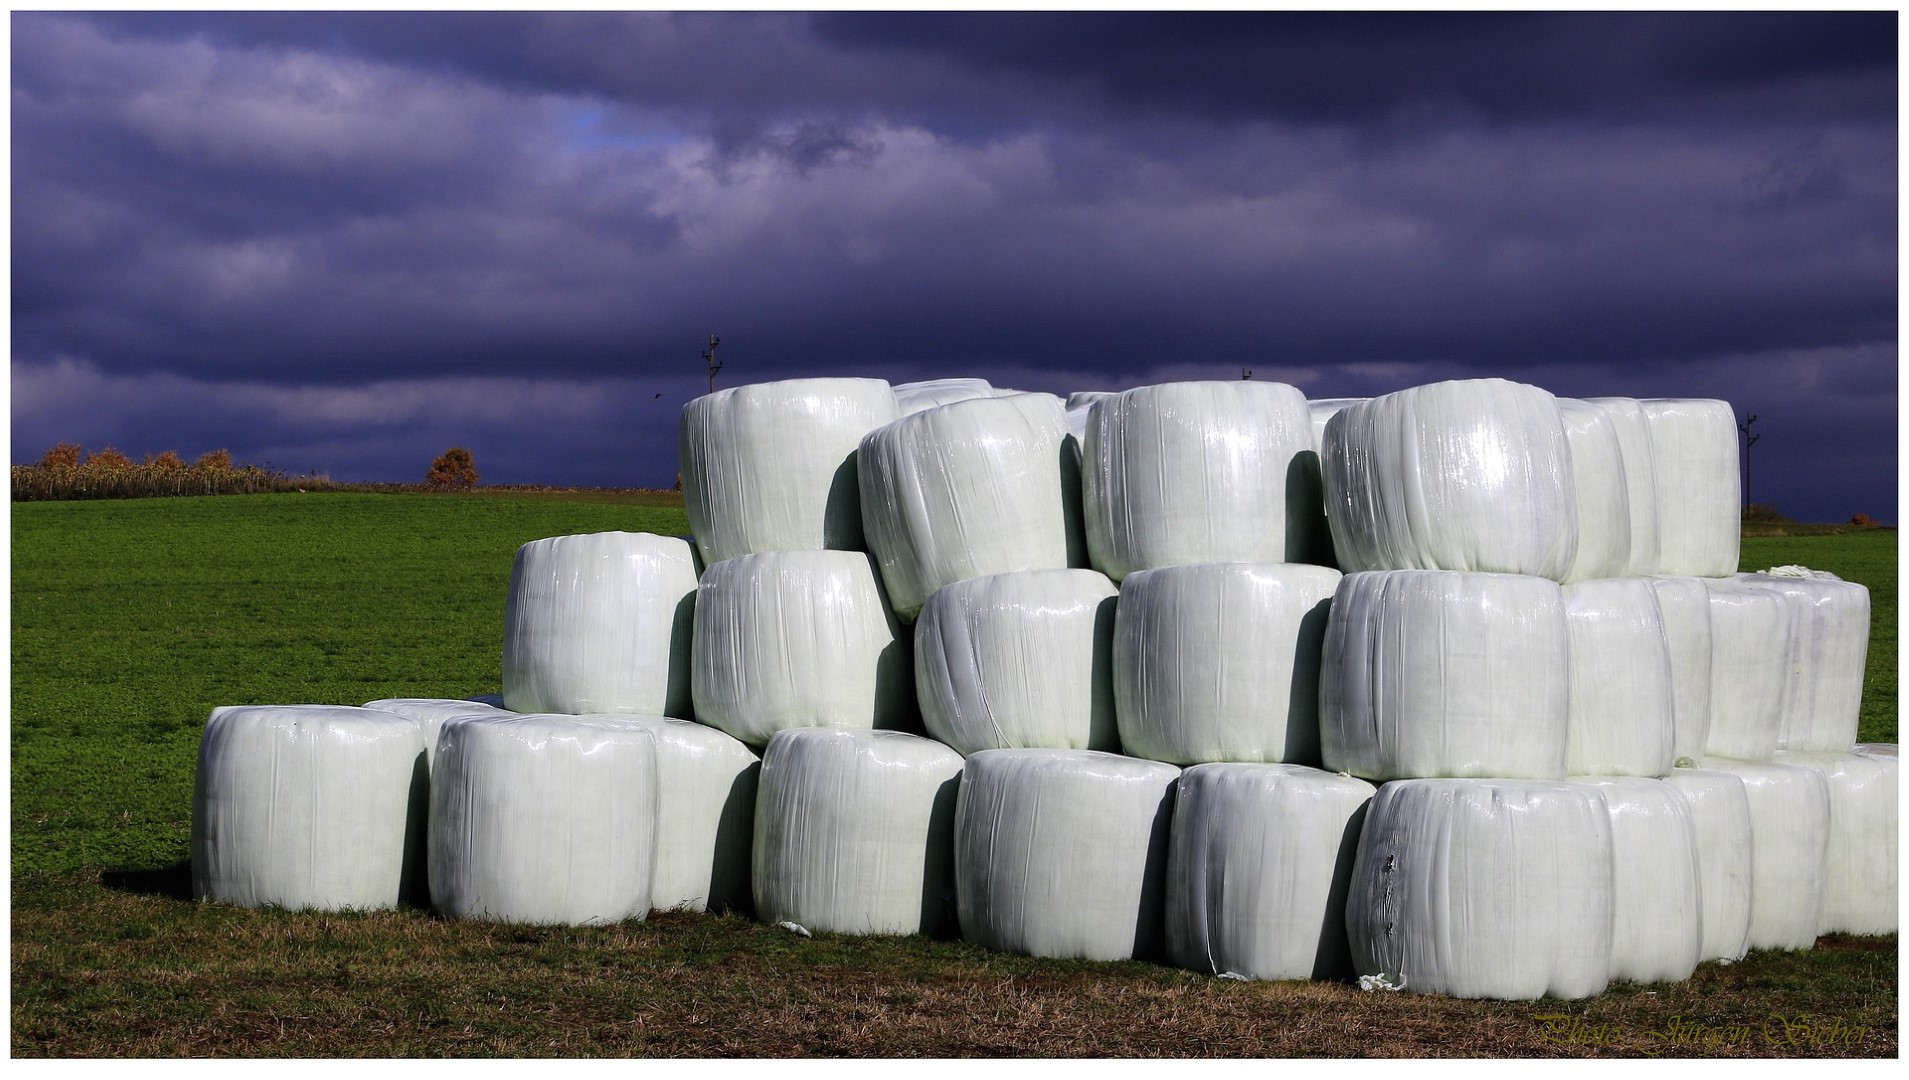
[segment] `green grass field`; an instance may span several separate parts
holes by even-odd
[[[233,910],[182,899],[195,751],[208,710],[223,703],[357,703],[385,696],[460,697],[499,689],[504,598],[514,549],[541,536],[615,529],[680,534],[688,530],[680,507],[542,497],[294,494],[12,506],[12,1053],[30,1055],[1123,1054],[1175,1055],[1653,1053],[1678,1015],[1759,1030],[1710,1049],[1736,1055],[1896,1052],[1895,938],[1834,938],[1811,954],[1760,954],[1671,988],[1618,987],[1591,1003],[1516,1005],[1363,993],[1335,984],[1232,984],[1146,964],[1059,964],[990,954],[964,943],[793,936],[738,919],[673,915],[619,927],[553,931],[450,924],[418,912],[333,916]],[[1744,569],[1799,562],[1868,584],[1875,612],[1862,737],[1895,742],[1895,531],[1745,540]],[[1861,1040],[1772,1043],[1759,1031],[1776,1012],[1862,1028]],[[1569,1042],[1540,1017],[1550,1009],[1611,1028],[1596,1039]]]

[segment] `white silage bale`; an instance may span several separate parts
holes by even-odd
[[[1133,389],[1093,407],[1082,442],[1082,499],[1089,559],[1116,582],[1137,571],[1165,566],[1230,561],[1290,561],[1307,552],[1312,510],[1307,501],[1304,455],[1311,450],[1309,414],[1303,393],[1285,384],[1241,381],[1172,383]]]
[[[830,549],[864,550],[864,538],[857,470],[857,448],[864,434],[900,416],[893,389],[882,379],[823,378],[763,383],[722,390],[693,400],[683,409],[680,432],[681,462],[685,509],[706,565],[757,552]]]
[[[1852,752],[1868,756],[1894,759],[1898,757],[1898,744],[1874,743],[1856,743]]]
[[[692,614],[697,577],[692,549],[686,541],[643,533],[605,532],[544,538],[521,546],[515,557],[506,601],[503,658],[504,697],[509,710],[520,713],[623,713],[686,716],[690,715],[689,654]]]
[[[423,881],[423,840],[429,776],[422,729],[416,721],[387,712],[331,705],[224,706],[211,711],[200,745],[195,780],[191,842],[192,887],[195,898],[252,907],[276,906],[292,909],[387,909],[419,894]]]
[[[1700,962],[1715,959],[1735,962],[1749,950],[1755,851],[1750,803],[1743,780],[1733,773],[1715,770],[1679,767],[1664,780],[1684,794],[1691,810],[1699,868],[1703,939]]]
[[[1113,695],[1123,753],[1182,765],[1220,761],[1319,764],[1319,672],[1329,610],[1342,575],[1329,568],[1299,564],[1233,562],[1166,567],[1136,572],[1123,583],[1113,634]]]
[[[709,566],[697,591],[691,665],[695,718],[755,747],[763,747],[776,731],[789,727],[902,728],[916,718],[911,640],[887,605],[868,556],[858,552],[802,551],[750,555]]]
[[[1111,652],[1119,590],[1101,573],[1083,569],[1021,571],[958,582],[937,590],[923,607],[915,626],[914,651],[917,698],[927,733],[964,755],[985,749],[1041,747],[1114,751],[1119,745],[1113,697]]]
[[[657,758],[651,728],[639,720],[619,717],[534,714],[498,718],[460,717],[444,724],[432,783],[429,860],[432,906],[446,918],[557,925],[609,923],[646,917],[650,909],[658,818]]]
[[[1726,577],[1737,571],[1740,550],[1741,504],[1737,421],[1728,402],[1704,399],[1649,399],[1639,402],[1650,424],[1660,549],[1657,573],[1712,578]]]
[[[1335,568],[1339,565],[1334,549],[1330,527],[1324,508],[1324,481],[1320,456],[1322,449],[1325,428],[1331,417],[1351,406],[1367,400],[1363,398],[1332,398],[1328,399],[1308,399],[1308,406],[1312,427],[1312,443],[1311,456],[1305,459],[1303,471],[1308,488],[1307,497],[1309,508],[1308,540],[1303,554],[1296,560]]]
[[[1669,643],[1656,594],[1649,581],[1641,578],[1612,578],[1577,582],[1563,587],[1569,629],[1570,653],[1569,740],[1565,770],[1572,775],[1612,775],[1660,777],[1668,773],[1675,761],[1674,684]]]
[[[1829,797],[1829,835],[1825,859],[1825,884],[1819,933],[1886,934],[1898,930],[1898,762],[1894,756],[1784,751],[1776,754],[1776,762],[1809,768],[1824,776]]]
[[[1739,578],[1704,579],[1709,598],[1712,643],[1710,721],[1705,747],[1706,755],[1757,761],[1767,761],[1779,746],[1782,730],[1783,703],[1796,642],[1797,614],[1780,594]]]
[[[1869,589],[1860,584],[1844,581],[1834,575],[1798,567],[1779,567],[1764,573],[1744,575],[1737,579],[1781,594],[1789,605],[1795,628],[1781,714],[1778,747],[1797,751],[1847,753],[1857,738],[1866,669],[1871,610]]]
[[[1610,818],[1613,856],[1613,898],[1611,979],[1641,982],[1675,982],[1689,978],[1703,957],[1704,938],[1702,890],[1704,880],[1697,847],[1698,833],[1693,807],[1682,789],[1663,780],[1638,777],[1598,777],[1579,780],[1602,793]]]
[[[1355,972],[1395,988],[1470,998],[1529,1000],[1541,997],[1584,998],[1603,992],[1610,978],[1614,897],[1611,825],[1602,795],[1587,785],[1558,781],[1416,779],[1383,784],[1369,809],[1354,867],[1345,917]]]
[[[976,378],[951,378],[894,384],[893,388],[898,410],[898,417],[961,401],[995,396],[995,390],[987,380]]]
[[[1394,571],[1345,574],[1334,596],[1322,655],[1320,681],[1320,736],[1323,767],[1377,781],[1407,777],[1514,777],[1552,779],[1564,777],[1568,739],[1569,631],[1563,592],[1553,580],[1531,576],[1430,571]]]
[[[934,590],[960,580],[1023,569],[1064,568],[1079,564],[1074,547],[1079,510],[1069,510],[1065,442],[1068,437],[1063,411],[1047,397],[1021,396],[963,401],[918,413],[867,433],[858,452],[867,539],[898,617],[911,623]]]
[[[1673,693],[1673,753],[1677,759],[1695,759],[1704,755],[1710,724],[1712,641],[1709,591],[1703,579],[1688,577],[1646,577],[1656,595],[1668,645]]]
[[[1585,401],[1604,410],[1613,425],[1622,456],[1630,534],[1626,567],[1619,577],[1659,574],[1661,558],[1655,474],[1650,422],[1638,400],[1629,398],[1592,398]]]
[[[1352,971],[1343,922],[1348,888],[1366,808],[1376,789],[1364,781],[1298,766],[1278,764],[1200,764],[1182,772],[1171,825],[1165,908],[1167,957],[1174,965],[1209,974],[1235,974],[1257,979],[1322,979],[1343,977]]]
[[[955,869],[962,936],[989,949],[1044,957],[1115,960],[1156,955],[1161,947],[1165,877],[1172,803],[1178,767],[1092,751],[1033,749],[983,750],[966,758],[956,814]]]
[[[1579,528],[1570,450],[1555,397],[1541,388],[1497,379],[1440,382],[1383,395],[1345,409],[1328,421],[1320,453],[1329,521],[1340,566],[1346,570],[1430,569],[1518,574],[1561,580],[1574,563]]]
[[[1582,400],[1559,398],[1557,403],[1570,450],[1578,532],[1575,558],[1563,579],[1564,583],[1626,576],[1630,561],[1631,527],[1629,517],[1630,500],[1622,448],[1614,425],[1604,409]]]
[[[1707,757],[1699,763],[1702,768],[1731,772],[1743,780],[1750,807],[1754,850],[1749,948],[1811,949],[1818,934],[1825,892],[1830,824],[1829,786],[1822,772],[1797,765]]]
[[[846,934],[950,934],[954,931],[953,832],[962,756],[938,742],[897,732],[794,729],[778,732],[764,753],[755,820],[753,878],[757,915],[764,922]]]
[[[501,708],[501,696],[498,706],[472,700],[396,698],[380,699],[364,703],[363,708],[388,712],[414,720],[418,723],[423,734],[427,765],[434,760],[439,731],[446,721],[460,716],[477,715],[503,716],[512,715],[509,711]]]

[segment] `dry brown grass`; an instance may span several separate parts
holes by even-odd
[[[234,466],[226,450],[209,451],[190,465],[170,450],[136,463],[111,446],[88,454],[77,444],[61,443],[45,452],[35,465],[12,465],[12,499],[17,502],[53,500],[116,499],[195,495],[246,494],[329,488],[329,478],[321,475],[292,477],[279,470],[254,465]]]

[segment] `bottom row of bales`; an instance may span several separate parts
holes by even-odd
[[[197,897],[252,906],[361,910],[427,903],[444,916],[553,925],[639,920],[652,910],[753,909],[764,922],[842,933],[959,935],[992,949],[1054,958],[1161,958],[1194,971],[1274,980],[1360,976],[1362,984],[1504,1000],[1597,995],[1611,980],[1680,981],[1705,959],[1735,960],[1751,948],[1810,948],[1819,932],[1889,933],[1896,928],[1896,762],[1893,745],[1850,754],[1786,754],[1771,764],[1708,759],[1664,778],[1422,779],[1374,785],[1345,775],[1279,763],[1176,766],[1090,750],[984,750],[965,758],[940,743],[899,732],[805,728],[777,732],[760,757],[723,732],[678,719],[620,716],[521,715],[470,702],[389,699],[366,706],[258,706],[215,709],[200,747],[191,868]]]

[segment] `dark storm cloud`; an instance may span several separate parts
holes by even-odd
[[[1501,374],[1569,394],[1724,396],[1762,416],[1772,498],[1794,514],[1894,513],[1896,181],[1894,14],[1166,15],[119,13],[13,16],[13,444],[16,461],[64,437],[140,451],[214,448],[349,476],[408,477],[451,441],[473,444],[487,479],[666,484],[674,478],[674,413],[700,386],[703,335],[722,334],[726,383],[825,373],[907,379],[977,373],[1005,385],[1062,392],[1254,371],[1322,396],[1383,392],[1439,378]]]

